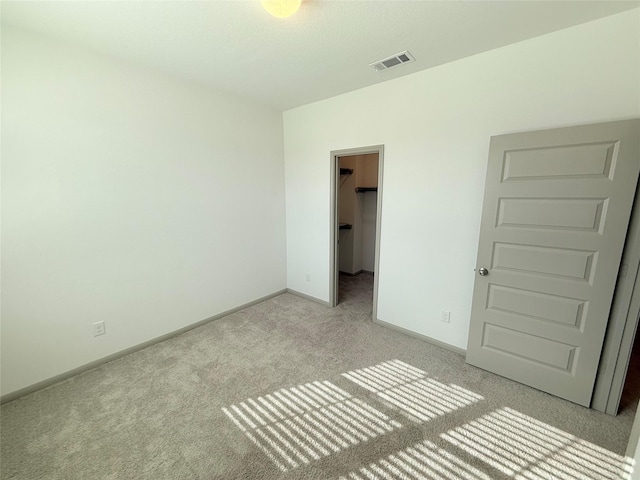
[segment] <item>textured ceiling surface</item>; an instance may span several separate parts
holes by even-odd
[[[637,7],[640,2],[614,1],[360,1],[304,0],[298,14],[287,19],[275,19],[263,10],[258,0],[214,1],[5,1],[1,11],[3,23],[80,44],[94,51],[151,67],[283,110],[326,98],[564,28]],[[376,72],[368,63],[408,49],[417,61],[390,71]]]

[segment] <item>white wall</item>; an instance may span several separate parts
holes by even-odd
[[[379,319],[461,348],[466,347],[477,244],[489,140],[491,135],[629,118],[640,115],[640,66],[639,9],[634,10],[492,51],[285,112],[284,117],[288,277],[288,287],[325,301],[329,300],[329,277],[330,151],[383,144],[385,151],[378,314]],[[439,322],[440,309],[451,310],[451,324]],[[305,272],[311,273],[312,282],[305,282]]]
[[[282,122],[281,113],[192,84],[3,26],[2,37],[2,394],[7,394],[285,288],[285,221]],[[105,320],[107,335],[93,338],[90,324]]]

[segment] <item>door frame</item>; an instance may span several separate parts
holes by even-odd
[[[637,188],[621,262],[621,271],[626,270],[623,275],[619,274],[613,301],[611,306],[609,322],[607,329],[591,404],[592,409],[612,415],[617,415],[621,396],[623,391],[640,315],[640,180]]]
[[[370,154],[378,153],[378,182],[376,220],[375,251],[374,256],[374,285],[372,319],[377,320],[377,308],[379,277],[380,244],[382,221],[382,206],[384,151],[384,144],[362,147],[330,151],[331,178],[330,185],[330,244],[329,307],[336,307],[338,300],[339,270],[339,250],[338,246],[339,236],[339,201],[338,197],[339,193],[340,181],[339,158],[347,156]]]

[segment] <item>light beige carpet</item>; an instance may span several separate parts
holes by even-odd
[[[617,478],[634,414],[632,404],[618,417],[609,417],[464,364],[462,356],[372,323],[370,317],[371,276],[341,279],[341,304],[333,310],[287,293],[4,405],[1,417],[1,475],[3,479],[408,479],[468,480]]]

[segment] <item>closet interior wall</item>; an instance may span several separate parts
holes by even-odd
[[[340,236],[339,241],[339,269],[341,273],[356,275],[364,271],[373,273],[375,268],[375,250],[378,176],[378,153],[372,154],[345,156],[339,158],[340,176],[339,209]]]

